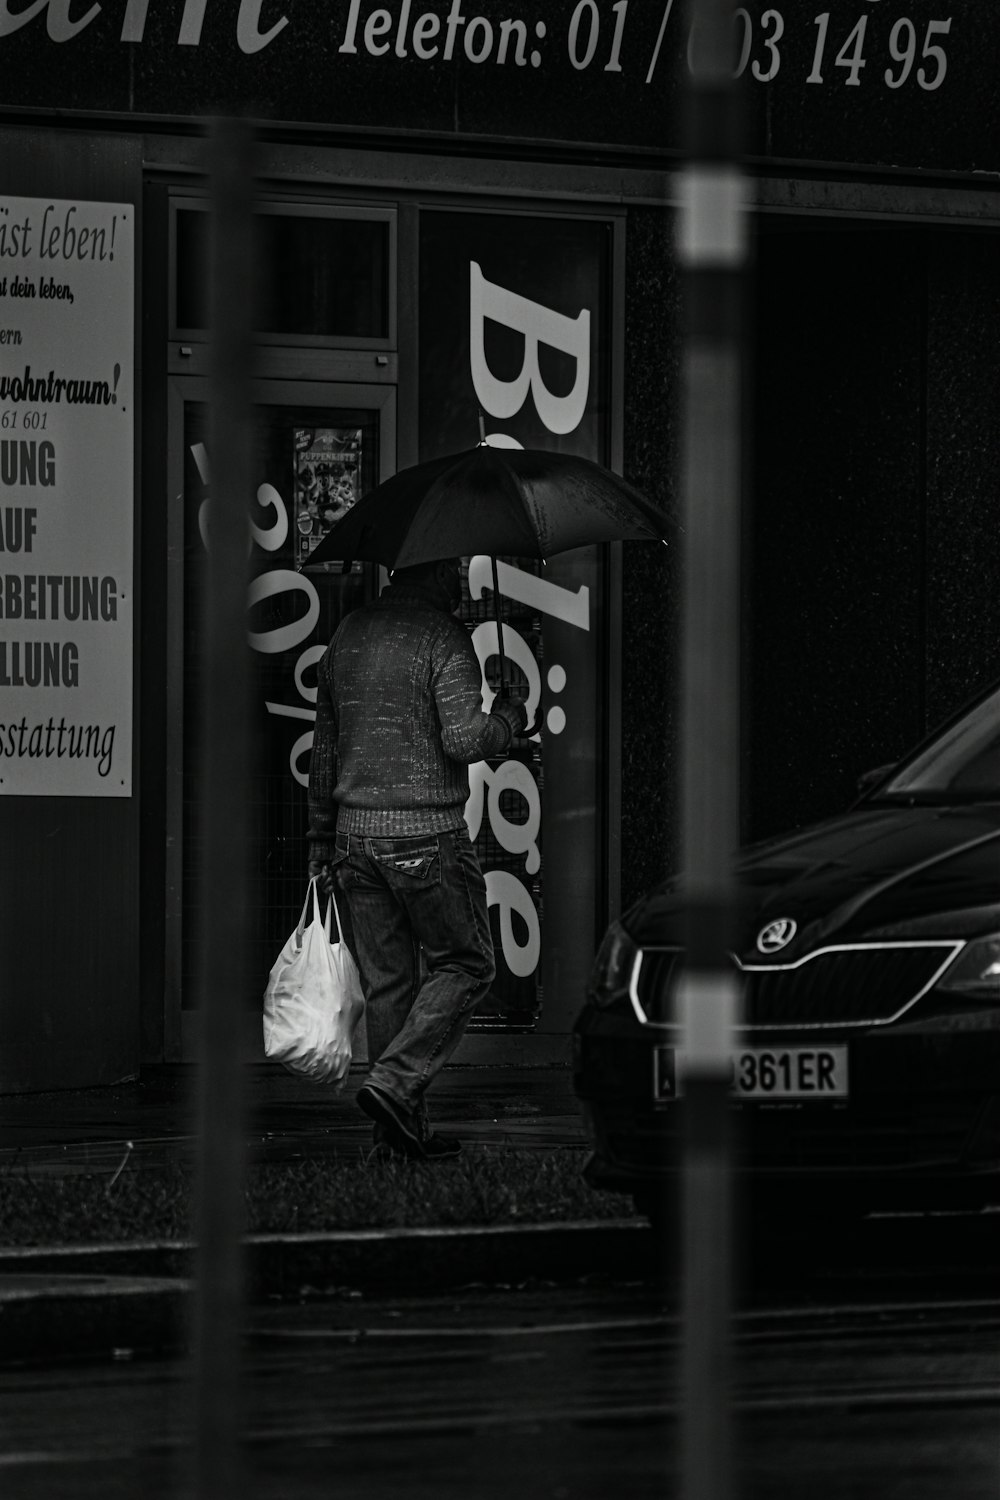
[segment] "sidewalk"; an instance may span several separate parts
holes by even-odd
[[[299,1297],[304,1289],[371,1294],[390,1288],[421,1293],[477,1282],[566,1281],[648,1262],[649,1234],[639,1219],[480,1228],[356,1231],[325,1234],[250,1236],[245,1245],[250,1298]],[[35,1358],[107,1357],[115,1351],[172,1351],[187,1347],[196,1252],[190,1242],[0,1249],[0,1364]],[[146,1069],[139,1081],[110,1088],[0,1098],[0,1172],[27,1170],[34,1180],[78,1172],[113,1174],[127,1160],[130,1171],[194,1157],[197,1147],[194,1105],[195,1070],[189,1065]],[[431,1102],[434,1127],[474,1145],[505,1145],[534,1150],[584,1149],[586,1143],[568,1067],[449,1067],[436,1083]],[[272,1064],[249,1064],[246,1070],[247,1159],[252,1163],[323,1157],[356,1160],[371,1144],[371,1125],[353,1101],[367,1070],[356,1068],[340,1093],[302,1082]]]
[[[193,1155],[196,1149],[195,1070],[191,1064],[145,1068],[139,1081],[101,1089],[0,1097],[0,1174],[16,1165],[35,1171],[114,1171],[131,1141],[130,1168]],[[465,1065],[445,1068],[429,1096],[433,1125],[472,1144],[504,1144],[533,1149],[585,1146],[581,1118],[567,1066],[515,1067]],[[299,1080],[275,1064],[247,1064],[245,1082],[248,1153],[251,1162],[323,1156],[354,1159],[371,1142],[371,1122],[356,1108],[355,1096],[367,1070],[355,1067],[341,1092]]]

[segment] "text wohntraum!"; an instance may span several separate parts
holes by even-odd
[[[13,375],[0,374],[0,400],[16,403],[110,405],[117,404],[113,383],[104,380],[69,378],[58,376],[51,370],[45,375],[32,375],[31,366],[26,366],[23,374]]]

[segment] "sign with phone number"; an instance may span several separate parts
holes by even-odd
[[[172,5],[94,5],[72,17],[66,0],[36,0],[14,12],[0,0],[0,55],[7,108],[187,119],[235,109],[261,120],[397,133],[515,138],[673,151],[680,147],[679,102],[690,65],[691,39],[687,0],[346,0],[321,7],[311,0],[178,0]],[[816,8],[749,0],[733,10],[733,68],[749,88],[749,154],[757,159],[967,172],[1000,168],[1000,125],[994,61],[1000,53],[1000,7],[995,0],[968,0],[959,8],[939,0],[824,0]]]
[[[838,33],[830,34],[831,11],[814,16],[815,37],[811,67],[805,81],[811,85],[840,84],[847,87],[860,87],[864,69],[874,62],[873,84],[881,82],[892,91],[905,85],[911,78],[928,93],[941,87],[947,75],[948,59],[942,40],[950,34],[953,18],[928,20],[923,28],[922,44],[918,53],[918,23],[906,16],[894,20],[885,46],[876,46],[876,56],[866,55],[870,15],[866,12],[855,21],[841,43]],[[787,28],[782,12],[768,8],[756,23],[748,10],[741,6],[735,11],[736,49],[734,76],[741,77],[749,67],[753,79],[765,84],[777,79],[782,63],[782,42]],[[918,58],[923,61],[913,70]]]

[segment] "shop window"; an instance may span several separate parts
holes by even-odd
[[[393,296],[394,216],[391,210],[321,209],[311,206],[275,204],[262,207],[256,215],[257,287],[254,329],[266,342],[391,347],[395,341]],[[207,331],[209,319],[207,275],[210,219],[205,200],[175,200],[171,226],[174,246],[171,319],[174,337],[196,338]]]
[[[244,954],[248,1001],[259,1006],[259,988],[301,907],[308,813],[304,780],[308,773],[318,661],[342,617],[377,592],[377,568],[358,562],[345,574],[340,563],[309,565],[311,551],[333,523],[373,486],[380,465],[380,412],[366,407],[319,406],[295,400],[292,386],[287,403],[261,402],[254,405],[251,445],[255,503],[250,514],[264,534],[266,545],[255,539],[249,558],[255,600],[248,611],[250,724],[256,768],[247,811],[252,916]],[[203,515],[210,496],[210,418],[206,404],[189,400],[183,407],[184,475],[183,615],[185,647],[182,688],[183,764],[181,956],[182,1009],[198,1008],[197,957],[205,850],[201,726],[204,709],[206,543]]]

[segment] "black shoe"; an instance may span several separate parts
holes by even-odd
[[[423,1142],[426,1159],[433,1161],[444,1160],[453,1160],[459,1156],[463,1149],[463,1142],[455,1137],[442,1135],[432,1132],[427,1135]]]
[[[394,1153],[416,1160],[427,1160],[428,1156],[416,1116],[388,1095],[369,1083],[365,1083],[359,1088],[356,1099],[359,1108],[384,1129],[386,1143]]]
[[[463,1149],[463,1143],[457,1138],[450,1136],[446,1137],[430,1131],[422,1140],[423,1160],[433,1162],[456,1159]],[[413,1159],[408,1152],[400,1152],[393,1147],[383,1126],[376,1124],[373,1133],[373,1152],[379,1160],[399,1159]]]

